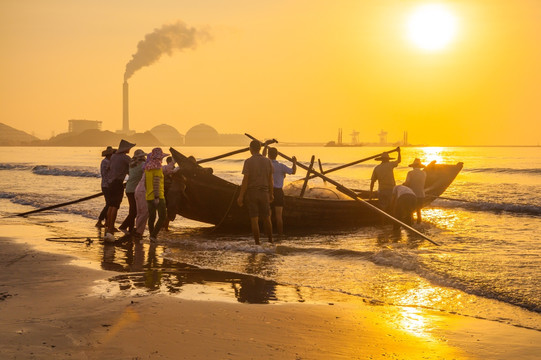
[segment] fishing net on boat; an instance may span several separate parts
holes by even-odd
[[[330,186],[322,184],[312,185],[308,184],[305,191],[304,196],[306,198],[331,199],[350,199],[350,198],[337,190],[334,186]],[[295,181],[284,186],[283,190],[285,195],[290,196],[300,196],[304,182],[302,178],[301,180]]]

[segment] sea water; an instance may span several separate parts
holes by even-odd
[[[403,230],[398,234],[389,226],[362,227],[351,231],[301,234],[285,230],[286,236],[273,245],[267,244],[263,236],[263,246],[255,246],[248,228],[234,235],[220,233],[209,225],[182,218],[172,221],[170,232],[161,232],[159,246],[149,246],[148,240],[111,247],[101,243],[94,225],[104,201],[99,198],[14,220],[10,215],[80,198],[100,192],[99,166],[102,148],[0,147],[0,224],[23,222],[47,227],[55,237],[35,244],[48,250],[73,254],[105,269],[122,272],[114,281],[103,284],[107,292],[113,287],[139,294],[158,291],[174,294],[182,291],[183,287],[215,283],[234,292],[238,301],[243,301],[242,288],[263,281],[259,302],[302,301],[361,301],[373,304],[388,304],[408,309],[422,308],[508,323],[541,331],[541,239],[541,147],[407,147],[402,149],[402,162],[395,171],[397,182],[403,181],[414,158],[419,157],[426,164],[432,161],[451,164],[463,162],[464,168],[444,194],[423,212],[423,223],[415,227],[442,246],[436,246]],[[280,147],[280,151],[306,164],[312,155],[321,160],[324,170],[391,149],[376,147],[335,148],[319,147]],[[329,174],[332,178],[350,188],[368,190],[372,168],[379,162],[373,160]],[[225,159],[203,164],[213,168],[214,174],[240,185],[243,161],[247,154],[240,154]],[[201,159],[236,150],[230,147],[178,147],[182,153]],[[296,175],[286,177],[286,183],[304,178],[305,172],[300,168]],[[117,218],[121,221],[128,211],[125,198]],[[148,273],[149,268],[175,269],[177,276],[170,271]],[[225,279],[240,279],[225,286]],[[311,180],[312,185],[317,186],[320,180]],[[199,292],[209,294],[209,287]]]

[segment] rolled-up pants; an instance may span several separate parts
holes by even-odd
[[[166,206],[165,199],[159,199],[159,202],[157,206],[155,205],[153,200],[149,200],[147,201],[149,217],[148,220],[148,225],[151,238],[152,237],[157,237],[158,234],[165,221],[167,212],[166,211]],[[158,218],[156,222],[156,212],[158,214]]]
[[[141,235],[144,233],[149,215],[148,208],[145,191],[136,191],[135,196],[137,211],[135,226],[136,228],[136,232]]]

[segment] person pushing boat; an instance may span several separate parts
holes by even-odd
[[[148,222],[148,226],[150,234],[150,242],[157,242],[157,236],[165,221],[166,215],[166,208],[164,190],[164,176],[162,166],[162,160],[169,154],[165,154],[160,147],[156,147],[148,155],[147,161],[144,166],[145,174],[146,197],[149,215]],[[158,214],[158,218],[156,222],[156,212]]]
[[[273,167],[271,161],[260,154],[261,144],[258,140],[251,140],[249,148],[252,156],[245,160],[242,171],[243,177],[239,195],[237,199],[237,203],[241,208],[246,201],[246,203],[250,219],[253,236],[256,244],[260,244],[259,217],[261,217],[264,223],[264,227],[270,243],[273,243],[272,234],[272,224],[270,214],[270,204],[273,200]]]
[[[426,172],[422,171],[422,168],[425,168],[425,165],[420,162],[422,161],[418,158],[414,158],[416,159],[408,166],[413,168],[407,175],[406,180],[403,185],[408,187],[413,190],[417,198],[416,210],[417,218],[417,223],[421,223],[421,209],[423,205],[425,197],[425,190]]]
[[[102,220],[106,220],[106,218],[109,206],[109,184],[110,162],[111,156],[115,153],[116,149],[112,148],[112,146],[107,146],[107,148],[101,152],[104,158],[101,162],[100,167],[101,183],[101,187],[102,191],[105,201],[105,205],[100,214],[97,222],[95,226],[101,228],[106,226],[102,224]]]
[[[268,151],[268,157],[271,161],[273,168],[273,195],[274,199],[270,206],[274,210],[274,214],[278,233],[281,237],[283,234],[283,221],[282,217],[284,202],[284,198],[283,185],[286,174],[294,175],[296,172],[297,165],[295,156],[292,157],[293,161],[291,168],[277,161],[278,150],[273,147],[269,147],[265,146],[263,153],[263,156],[267,155]]]
[[[390,206],[390,211],[393,216],[400,221],[408,225],[412,226],[412,214],[415,210],[417,202],[417,197],[413,190],[406,186],[402,185],[398,185],[393,188],[392,192],[392,196]],[[394,229],[398,229],[401,227],[396,223],[393,224]]]
[[[122,138],[116,152],[111,156],[110,167],[110,175],[109,190],[110,204],[107,215],[106,222],[106,233],[103,240],[107,242],[112,242],[116,241],[114,236],[115,228],[115,222],[117,217],[117,213],[124,195],[124,180],[129,171],[129,166],[131,159],[128,154],[131,148],[135,146],[135,144],[130,143]]]
[[[129,212],[128,214],[119,228],[124,234],[133,234],[135,231],[135,222],[137,214],[137,208],[135,196],[135,190],[143,175],[144,171],[143,166],[146,159],[146,153],[141,149],[137,149],[134,154],[130,162],[129,169],[128,179],[126,183],[125,190],[129,205]]]
[[[369,200],[371,200],[373,192],[374,185],[377,180],[378,184],[378,200],[380,209],[388,212],[391,200],[393,188],[394,188],[396,184],[394,176],[394,169],[401,161],[401,152],[400,147],[397,148],[398,156],[396,161],[389,161],[395,158],[391,158],[387,152],[374,159],[382,162],[374,168],[371,179]]]

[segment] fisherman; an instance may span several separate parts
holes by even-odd
[[[106,146],[108,147],[102,151],[102,155],[104,158],[101,162],[100,166],[101,184],[102,193],[103,193],[105,201],[105,205],[100,214],[97,222],[95,226],[101,228],[105,226],[101,222],[106,219],[109,206],[109,199],[108,201],[109,193],[109,182],[110,162],[111,156],[117,151],[110,146]]]
[[[146,197],[149,215],[148,224],[150,235],[150,242],[157,242],[157,236],[165,221],[166,215],[166,206],[164,192],[164,176],[162,168],[162,160],[169,154],[164,154],[161,148],[157,147],[148,155],[148,159],[145,165],[145,177]],[[156,222],[156,211],[158,214],[158,218]]]
[[[166,192],[166,202],[167,216],[166,223],[175,220],[177,214],[179,214],[183,206],[185,207],[189,206],[186,202],[187,196],[185,192],[187,183],[187,178],[193,176],[198,166],[195,157],[189,156],[178,164],[180,166],[172,168],[171,183],[168,190]],[[206,172],[212,169],[200,169]],[[164,175],[166,170],[164,168]]]
[[[281,237],[283,234],[283,218],[282,218],[284,202],[284,198],[283,185],[286,174],[294,175],[296,172],[297,165],[295,156],[292,157],[293,163],[291,168],[277,161],[278,150],[276,148],[265,146],[263,152],[263,156],[265,156],[268,149],[268,157],[271,161],[273,168],[273,193],[274,199],[270,206],[274,211],[275,219],[278,233]]]
[[[137,213],[137,208],[135,196],[135,190],[142,177],[144,171],[143,166],[146,159],[146,153],[141,149],[137,149],[134,154],[130,162],[128,178],[125,189],[129,204],[129,212],[125,219],[119,228],[124,234],[134,233],[135,227],[135,221]]]
[[[243,177],[239,195],[236,203],[242,208],[245,199],[250,219],[252,232],[256,244],[260,244],[259,216],[263,219],[264,227],[270,243],[273,243],[272,234],[272,224],[270,214],[270,204],[273,200],[273,167],[271,161],[260,154],[261,144],[258,140],[251,140],[249,148],[252,156],[245,160],[242,171]]]
[[[390,208],[391,210],[391,214],[397,219],[408,225],[412,225],[412,213],[415,211],[417,202],[417,197],[415,193],[409,187],[402,185],[398,185],[393,188]],[[399,225],[395,223],[393,228],[398,229]]]
[[[378,181],[378,196],[380,209],[388,212],[394,186],[396,185],[393,170],[401,161],[401,154],[400,147],[397,148],[398,156],[397,161],[389,161],[395,158],[390,158],[388,153],[383,153],[374,160],[382,162],[374,168],[371,179],[369,200],[371,200],[375,182]]]
[[[417,198],[416,209],[417,219],[417,223],[421,223],[421,208],[422,208],[425,196],[425,189],[426,173],[427,172],[420,170],[426,166],[420,162],[422,161],[418,158],[415,158],[412,164],[408,166],[413,168],[407,175],[406,180],[403,185],[408,187],[413,190]]]
[[[111,157],[110,164],[109,192],[110,198],[110,203],[107,215],[107,220],[106,233],[104,237],[104,241],[109,242],[113,242],[116,240],[114,236],[117,213],[123,198],[124,192],[124,180],[129,171],[129,166],[131,159],[128,155],[131,148],[136,145],[131,143],[123,139],[120,142],[118,149]]]
[[[135,222],[135,231],[133,235],[136,240],[142,239],[145,230],[149,215],[148,209],[148,205],[146,199],[146,188],[145,184],[146,180],[144,170],[142,176],[136,187],[134,195],[136,202],[137,212]],[[144,163],[143,166],[143,171],[144,169]]]
[[[164,176],[164,194],[166,205],[166,210],[169,208],[168,201],[167,202],[169,190],[171,186],[174,172],[175,168],[175,160],[169,155],[166,159],[166,165],[162,165],[162,169]],[[169,225],[170,219],[168,215],[165,218],[164,226],[163,224],[164,231],[169,231]]]

